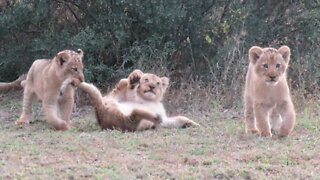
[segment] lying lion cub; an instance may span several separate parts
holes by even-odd
[[[286,78],[286,72],[290,59],[290,50],[288,46],[283,46],[278,49],[270,48],[261,48],[254,45],[249,51],[249,59],[250,61],[246,79],[244,98],[246,133],[256,133],[262,136],[272,137],[271,128],[275,130],[280,136],[288,136],[294,128],[295,124],[295,112]]]
[[[57,130],[67,130],[70,126],[70,120],[74,102],[74,91],[72,87],[66,88],[64,93],[62,96],[59,91],[63,81],[69,78],[74,78],[81,82],[84,81],[82,58],[83,58],[83,51],[79,48],[77,51],[65,50],[57,53],[57,54],[52,60],[44,59],[36,60],[32,65],[27,74],[27,78],[21,83],[24,88],[23,107],[23,111],[20,117],[16,122],[16,124],[24,124],[28,123],[32,115],[32,103],[35,98],[41,99],[44,112],[48,123],[52,125]]]
[[[120,102],[132,102],[136,106],[143,106],[143,108],[158,113],[162,118],[162,122],[159,127],[170,128],[182,128],[192,126],[198,126],[200,125],[186,117],[180,116],[168,117],[165,109],[162,102],[163,97],[169,85],[169,80],[166,76],[161,78],[153,74],[146,73],[144,74],[141,70],[136,70],[131,73],[127,79],[121,79],[114,90],[113,89],[109,96],[115,98]],[[154,124],[146,121],[142,121],[139,125],[138,130],[143,130],[153,128]]]
[[[119,129],[125,131],[140,131],[160,126],[160,127],[173,128],[185,127],[198,124],[183,116],[168,117],[161,101],[164,94],[169,84],[169,79],[165,77],[161,78],[153,74],[143,74],[141,71],[137,70],[130,74],[129,78],[120,80],[115,89],[107,96],[103,97],[98,89],[94,86],[90,84],[84,83],[79,84],[78,87],[89,94],[93,100],[93,104],[95,108],[98,122],[103,129]],[[72,82],[71,79],[69,82],[63,83],[66,84]],[[62,92],[65,87],[67,86],[62,86]]]

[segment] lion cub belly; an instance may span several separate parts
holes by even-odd
[[[163,118],[167,117],[166,116],[166,112],[165,114],[164,108],[162,104],[154,103],[144,103],[126,102],[119,102],[118,104],[117,102],[118,109],[125,115],[130,115],[134,108],[135,109],[140,109],[151,112],[155,113],[159,115]]]

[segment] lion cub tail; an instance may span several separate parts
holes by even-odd
[[[18,90],[23,89],[23,83],[26,78],[26,75],[21,75],[18,79],[12,82],[6,83],[0,83],[0,92],[5,92],[3,93],[13,90]]]
[[[103,98],[101,93],[98,88],[93,85],[94,84],[89,84],[85,82],[83,82],[78,85],[78,88],[89,94],[90,97],[94,107],[98,108],[100,107],[104,107]]]

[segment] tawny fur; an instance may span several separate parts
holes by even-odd
[[[168,117],[165,109],[162,102],[165,93],[169,85],[169,79],[166,77],[159,77],[153,74],[148,73],[144,73],[140,70],[136,70],[131,73],[127,79],[121,79],[114,90],[109,94],[116,98],[120,102],[130,102],[134,105],[154,112],[161,115],[162,121],[159,127],[168,128],[182,128],[192,126],[198,126],[200,125],[186,117],[180,116]],[[142,121],[139,125],[138,130],[143,130],[151,128],[155,126],[150,122]],[[152,88],[152,92],[148,92],[151,90]]]
[[[111,93],[111,95],[117,98],[121,102],[130,102],[134,105],[154,112],[160,115],[162,119],[162,122],[159,127],[168,128],[182,128],[192,126],[198,126],[200,125],[184,116],[180,116],[168,117],[165,109],[162,102],[163,97],[169,85],[169,78],[165,77],[160,77],[156,75],[148,73],[144,73],[140,70],[136,70],[131,73],[127,79],[121,79],[114,90]],[[142,121],[139,125],[138,130],[143,130],[153,128],[154,126],[151,122]]]
[[[21,82],[25,80],[26,79],[26,75],[23,75],[21,76],[16,80],[12,82],[7,83],[3,82],[0,83],[0,92],[5,93],[12,90],[19,90],[23,89],[23,85],[22,87]]]
[[[257,46],[253,46],[249,51],[249,67],[247,72],[244,96],[245,119],[246,133],[255,133],[267,137],[272,137],[271,128],[280,136],[288,136],[292,131],[294,129],[296,117],[293,103],[292,102],[286,76],[286,72],[290,59],[290,50],[288,46],[283,46],[278,49],[270,48],[261,48]]]
[[[153,124],[157,124],[161,123],[161,117],[157,114],[153,112],[145,110],[145,109],[137,107],[130,108],[126,108],[127,104],[120,103],[115,99],[111,97],[103,97],[98,89],[93,85],[84,82],[80,84],[79,83],[78,88],[88,93],[91,98],[92,103],[95,108],[96,116],[98,122],[102,129],[116,129],[124,131],[136,131],[138,126],[143,119],[149,121]]]
[[[78,87],[89,94],[91,98],[96,111],[97,120],[103,129],[118,129],[126,131],[141,131],[157,127],[174,128],[180,128],[194,125],[197,126],[199,125],[186,117],[182,116],[168,117],[162,103],[163,96],[169,84],[169,79],[165,77],[161,78],[153,74],[145,74],[138,70],[137,70],[131,73],[127,79],[121,79],[114,89],[106,96],[103,97],[98,89],[94,86],[90,84],[84,83],[79,84]],[[60,91],[63,92],[65,85],[73,81],[66,80]]]
[[[84,81],[82,58],[83,58],[83,51],[79,49],[77,52],[69,50],[60,51],[53,59],[39,59],[34,62],[28,72],[26,80],[22,82],[24,88],[23,109],[21,116],[16,122],[16,124],[24,124],[29,123],[32,113],[32,103],[34,99],[38,99],[42,101],[42,105],[47,122],[57,130],[67,130],[71,124],[71,115],[74,103],[74,89],[70,86],[65,89],[63,95],[60,94],[60,88],[64,80],[73,78],[77,79],[81,82]]]

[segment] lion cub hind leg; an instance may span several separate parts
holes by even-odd
[[[102,129],[118,129],[124,131],[137,131],[141,130],[138,128],[141,121],[145,121],[149,122],[153,124],[157,124],[161,123],[161,117],[157,115],[141,109],[133,109],[131,113],[127,115],[118,110],[119,109],[115,106],[108,106],[110,107],[105,107],[105,109],[102,108],[98,109],[96,107],[96,113],[98,122]]]
[[[144,120],[142,120],[139,124],[137,128],[137,131],[142,131],[150,129],[154,129],[158,127],[159,126],[156,126],[153,122]]]
[[[23,108],[22,113],[20,117],[15,123],[16,125],[27,124],[28,124],[32,115],[32,104],[35,97],[35,94],[30,88],[26,87],[24,91],[23,100]]]
[[[182,116],[176,116],[172,117],[168,117],[161,125],[161,127],[168,128],[186,128],[192,126],[200,126],[199,124],[193,121],[186,117]]]
[[[68,98],[61,102],[59,102],[59,109],[61,114],[61,118],[65,121],[67,122],[67,124],[71,125],[71,121],[72,111],[74,107],[74,102],[73,97],[69,97],[71,98]]]
[[[259,130],[259,135],[265,137],[270,137],[272,136],[271,129],[268,116],[268,112],[270,108],[262,104],[256,104],[255,108],[254,109],[254,113],[256,117],[257,126]]]
[[[279,136],[282,137],[288,136],[293,130],[295,125],[296,117],[294,107],[292,103],[293,102],[286,102],[279,106],[280,111],[279,109],[281,115],[282,121],[279,131]]]

